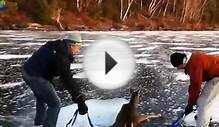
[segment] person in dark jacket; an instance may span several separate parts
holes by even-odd
[[[35,118],[34,125],[42,125],[45,127],[55,127],[58,115],[60,108],[60,100],[54,88],[54,85],[52,81],[53,78],[59,76],[63,84],[72,96],[72,100],[78,105],[79,112],[82,116],[87,113],[88,109],[87,105],[85,104],[85,100],[84,95],[80,92],[80,88],[73,78],[70,69],[70,65],[74,59],[74,55],[78,53],[80,47],[79,43],[81,43],[81,38],[80,34],[72,34],[68,36],[68,39],[49,41],[44,45],[39,48],[28,60],[24,63],[22,71],[23,78],[26,83],[32,90],[36,98],[36,114]],[[46,107],[47,104],[48,110]]]

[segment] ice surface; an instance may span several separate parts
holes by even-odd
[[[75,63],[70,65],[70,69],[76,69],[84,67],[83,66],[83,64],[79,63]]]
[[[46,44],[44,43],[35,43],[31,42],[27,43],[23,43],[19,45],[26,46],[39,45],[40,46]]]
[[[6,54],[4,55],[0,55],[0,59],[15,59],[24,58],[28,58],[32,55],[20,55],[10,54]]]
[[[145,51],[146,50],[153,50],[158,47],[160,46],[150,46],[152,47],[140,48],[136,49],[140,51],[143,50]]]
[[[58,37],[67,33],[73,33],[78,32],[82,33],[84,42],[82,46],[82,51],[76,56],[76,60],[82,62],[84,49],[95,41],[98,37],[109,36],[117,37],[127,42],[132,49],[137,63],[136,66],[137,77],[133,77],[133,80],[130,80],[131,84],[137,85],[141,85],[148,81],[150,86],[145,88],[141,97],[142,101],[141,100],[139,108],[142,112],[147,111],[158,112],[162,111],[161,113],[165,114],[164,121],[160,120],[156,121],[158,125],[162,126],[164,122],[169,122],[176,116],[176,112],[179,112],[187,102],[187,85],[177,85],[178,83],[187,84],[189,85],[189,77],[182,72],[174,70],[169,61],[169,56],[172,52],[179,51],[187,52],[196,50],[205,51],[211,54],[219,55],[218,43],[219,31],[103,31],[70,31],[66,32],[54,31],[49,32],[37,31],[13,31],[10,30],[6,31],[0,31],[0,58],[2,67],[1,80],[10,83],[0,85],[0,89],[5,89],[1,91],[9,90],[14,93],[6,94],[2,97],[7,97],[11,96],[11,98],[21,97],[32,102],[36,101],[32,99],[28,99],[27,95],[23,94],[23,86],[19,87],[15,86],[22,84],[18,82],[13,83],[13,81],[18,81],[21,77],[18,73],[20,65],[24,62],[24,58],[28,58],[35,49],[46,42],[45,41],[57,39]],[[88,85],[83,89],[85,89],[90,98],[107,98],[109,93],[109,97],[127,97],[127,94],[119,93],[113,95],[108,91],[106,96],[94,89]],[[98,113],[101,114],[100,120],[91,115],[91,120],[94,120],[94,124],[96,125],[104,123],[111,124],[113,120],[109,116],[104,113],[100,113],[99,109],[102,111],[102,108],[107,107],[95,101]],[[73,78],[80,78],[80,81],[84,83],[82,87],[87,83],[86,76],[84,72],[82,63],[71,64],[71,69],[77,71]],[[4,112],[1,114],[8,113],[13,116],[13,112],[26,107],[29,103],[23,101],[17,108],[13,108],[13,111]],[[11,109],[9,105],[17,99],[12,99],[12,102],[2,99],[4,104],[0,104],[1,108]],[[68,112],[62,118],[69,117],[65,120],[69,120],[76,107],[71,105]],[[219,117],[219,108],[215,108],[214,113],[213,120],[218,121]],[[5,76],[11,69],[15,70],[9,77]],[[71,103],[63,97],[63,101],[66,105]],[[17,126],[30,127],[25,125],[26,121]],[[192,117],[186,118],[186,122],[192,121]],[[19,90],[13,92],[11,87],[14,87]],[[65,96],[65,92],[59,92],[62,95],[59,97]],[[155,121],[151,121],[150,127],[158,127],[156,126],[151,126]],[[108,119],[111,121],[104,121],[101,117]],[[151,107],[151,103],[157,105],[158,107],[155,106]],[[82,121],[87,121],[86,117],[81,120]],[[25,112],[20,114],[28,116]],[[108,108],[107,110],[113,110],[114,108]],[[80,127],[80,121],[76,124]],[[33,117],[29,122],[33,122]],[[90,114],[93,115],[91,108]],[[123,90],[127,92],[128,88]],[[67,109],[65,106],[62,110]],[[11,107],[15,107],[12,103]],[[115,105],[109,104],[113,107]],[[154,98],[158,96],[160,98]],[[219,107],[218,103],[216,107]]]
[[[0,88],[5,88],[3,89],[14,87],[20,85],[21,85],[25,82],[23,81],[19,82],[9,83],[4,84],[0,84]]]
[[[86,74],[83,72],[79,73],[77,73],[73,75],[73,78],[87,78]]]
[[[4,42],[0,42],[0,45],[12,45],[14,43]]]
[[[89,111],[88,112],[92,122],[93,123],[95,127],[105,127],[109,126],[113,124],[115,120],[117,115],[121,108],[123,104],[128,102],[128,100],[121,98],[113,98],[115,99],[101,100],[93,99],[86,101],[87,106],[89,107]],[[72,117],[74,113],[77,108],[77,104],[73,104],[62,108],[61,109],[58,118],[56,127],[65,127],[65,126],[69,121]],[[84,116],[78,115],[78,116],[75,122],[74,127],[89,127],[87,116],[85,114]]]
[[[172,47],[169,49],[176,50],[194,50],[207,51],[219,51],[219,48],[197,48],[183,47]]]
[[[188,45],[193,45],[195,44],[189,43],[182,42],[184,43],[180,42],[182,43],[170,42],[152,42],[147,44],[156,45],[183,45],[190,46]]]
[[[175,72],[176,78],[177,82],[178,80],[183,81],[189,80],[189,76],[182,72],[177,72],[176,74]]]

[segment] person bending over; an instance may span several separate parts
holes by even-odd
[[[176,53],[171,54],[170,58],[171,64],[179,69],[184,69],[185,73],[189,75],[190,79],[190,83],[189,88],[188,90],[189,94],[188,104],[185,109],[185,116],[193,111],[193,105],[197,105],[197,109],[198,113],[197,115],[196,126],[199,127],[207,127],[209,124],[211,118],[212,112],[212,105],[214,101],[215,103],[215,98],[219,93],[219,57],[217,56],[211,55],[204,53],[196,52],[192,53],[188,53],[188,54],[176,52]],[[203,89],[201,89],[202,87],[202,82],[205,82]]]
[[[55,127],[57,119],[60,109],[60,99],[57,94],[54,88],[54,83],[52,82],[53,78],[59,76],[63,84],[72,96],[72,100],[78,105],[79,113],[83,115],[87,113],[88,109],[87,105],[85,103],[85,99],[84,95],[80,92],[80,88],[73,78],[70,69],[70,65],[73,61],[75,56],[78,52],[80,48],[81,38],[81,34],[70,34],[68,38],[61,40],[49,41],[38,49],[24,64],[22,68],[22,75],[24,80],[33,92],[36,98],[36,114],[35,118],[34,125],[42,125],[45,127]],[[46,107],[47,104],[48,110]]]

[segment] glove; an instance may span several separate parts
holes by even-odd
[[[88,108],[86,104],[84,103],[86,102],[79,102],[78,105],[79,114],[81,115],[85,115],[88,111]]]
[[[187,115],[193,111],[193,106],[187,105],[185,109],[185,110],[184,114]]]
[[[79,114],[82,115],[86,114],[88,112],[88,108],[85,102],[85,98],[84,95],[80,94],[82,95],[79,95],[79,96],[75,101],[78,105]]]

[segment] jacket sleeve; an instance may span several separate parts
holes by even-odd
[[[201,90],[202,78],[202,71],[201,67],[196,65],[196,67],[193,67],[189,73],[188,73],[190,76],[190,84],[188,92],[189,90],[189,94],[188,105],[192,106],[195,105],[198,98]]]
[[[59,71],[60,77],[60,78],[63,84],[69,92],[71,94],[72,98],[73,101],[77,103],[79,101],[83,101],[85,100],[83,94],[81,94],[79,86],[77,84],[73,78],[70,70],[70,61],[66,58],[65,58],[60,54],[56,54],[55,61],[54,59],[55,63],[54,62],[55,66],[55,70],[56,68],[58,73]]]

